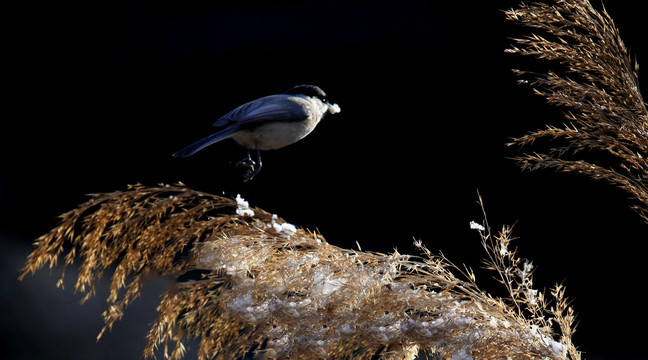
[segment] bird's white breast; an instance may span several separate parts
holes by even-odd
[[[241,131],[233,136],[233,139],[248,148],[252,148],[262,150],[278,149],[298,141],[307,135],[313,130],[315,126],[309,126],[309,122],[270,122],[261,125],[253,131]],[[310,123],[314,123],[312,120]]]

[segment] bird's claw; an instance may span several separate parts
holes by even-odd
[[[236,167],[240,168],[242,167],[249,168],[247,169],[253,168],[256,166],[256,162],[249,157],[247,157],[236,163]]]
[[[247,157],[237,163],[236,166],[238,168],[246,168],[245,173],[243,178],[243,182],[247,182],[251,180],[258,174],[261,168],[257,163],[249,157]]]

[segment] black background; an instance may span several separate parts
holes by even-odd
[[[85,194],[126,189],[126,184],[184,183],[195,189],[230,196],[238,195],[296,225],[319,230],[330,243],[371,251],[413,253],[412,240],[419,239],[434,252],[441,251],[454,261],[478,268],[482,254],[478,234],[467,226],[471,220],[482,220],[476,191],[482,194],[491,226],[513,225],[520,252],[536,264],[536,286],[547,287],[563,281],[580,319],[575,341],[590,359],[646,358],[645,339],[644,255],[647,227],[630,208],[626,193],[581,176],[545,172],[523,173],[510,159],[518,150],[504,146],[508,140],[549,123],[562,124],[561,113],[517,83],[510,69],[531,65],[531,60],[504,54],[511,37],[529,32],[505,20],[502,11],[517,5],[517,0],[452,2],[424,1],[209,2],[164,5],[141,2],[31,5],[6,9],[4,112],[1,133],[2,169],[0,173],[0,235],[2,243],[2,311],[0,335],[10,358],[87,359],[139,358],[148,323],[155,318],[155,304],[165,285],[154,281],[111,333],[95,344],[105,292],[81,307],[69,281],[65,291],[55,289],[56,274],[45,271],[20,283],[15,280],[34,239],[57,224],[57,215],[86,200]],[[233,166],[246,152],[228,140],[186,159],[171,158],[172,153],[211,132],[210,124],[230,109],[254,98],[280,92],[300,83],[318,84],[343,111],[326,118],[310,136],[292,146],[263,154],[264,168],[251,183],[242,183]],[[605,3],[632,53],[640,60],[647,58],[642,15],[630,0],[616,0]],[[478,274],[488,288],[496,293],[486,275]]]

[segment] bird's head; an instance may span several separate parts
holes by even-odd
[[[296,95],[302,95],[310,97],[313,97],[318,99],[328,106],[328,112],[332,114],[339,113],[342,109],[336,104],[331,104],[328,100],[326,93],[320,88],[314,85],[298,85],[291,88],[285,92],[285,94]]]

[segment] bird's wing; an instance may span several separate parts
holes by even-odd
[[[239,127],[254,126],[255,124],[272,121],[302,121],[308,118],[312,114],[301,104],[302,98],[297,97],[290,95],[281,94],[268,96],[249,102],[240,106],[218,119],[213,125],[217,127],[232,125],[236,124]]]

